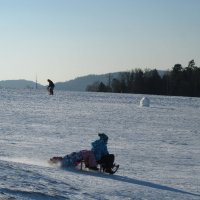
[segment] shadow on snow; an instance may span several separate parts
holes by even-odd
[[[79,173],[88,176],[93,176],[108,179],[110,179],[126,183],[143,186],[152,188],[162,190],[179,193],[191,195],[195,196],[200,197],[200,194],[197,194],[193,193],[178,189],[176,189],[172,187],[167,186],[158,184],[152,182],[140,180],[135,179],[124,176],[116,175],[105,174],[100,172],[96,172],[80,170],[68,169],[70,170],[65,170],[68,171],[76,173],[78,172]]]

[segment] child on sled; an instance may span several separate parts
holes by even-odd
[[[114,164],[114,160],[115,158],[113,154],[109,154],[108,150],[107,149],[108,136],[107,135],[103,133],[99,133],[98,135],[100,138],[92,143],[92,149],[90,150],[84,150],[77,152],[73,152],[63,157],[54,157],[50,159],[51,164],[52,163],[61,163],[61,167],[67,168],[68,167],[75,167],[84,161],[85,165],[85,167],[94,170],[99,170],[97,167],[98,163],[100,165],[100,169],[102,169],[104,173],[105,172],[111,174],[113,174],[118,170],[119,166]]]
[[[113,174],[118,170],[119,166],[114,164],[114,158],[115,160],[114,154],[109,154],[108,150],[107,149],[108,136],[107,135],[103,133],[99,133],[98,135],[100,138],[92,143],[92,152],[94,152],[95,158],[97,163],[100,164],[104,171],[110,174]]]

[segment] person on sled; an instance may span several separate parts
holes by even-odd
[[[61,167],[65,168],[72,167],[76,167],[84,159],[85,167],[90,169],[93,170],[98,170],[97,165],[94,154],[92,151],[88,150],[82,150],[78,152],[72,152],[72,153],[67,155],[63,157],[54,157],[50,159],[50,163],[57,164],[55,163],[60,163],[61,165]]]
[[[99,139],[93,142],[92,143],[92,149],[90,149],[94,152],[95,158],[98,164],[100,164],[102,167],[104,172],[111,174],[114,174],[118,167],[119,167],[117,164],[117,167],[114,163],[115,158],[113,154],[109,154],[107,147],[108,137],[107,135],[103,133],[98,133]]]
[[[50,83],[49,84],[47,88],[47,90],[48,90],[50,95],[53,95],[53,91],[55,86],[53,82],[54,81],[52,81],[49,79],[46,80]]]

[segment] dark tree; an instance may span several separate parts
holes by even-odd
[[[116,93],[120,93],[121,91],[121,84],[119,80],[115,78],[113,79],[112,80],[111,86],[112,88],[112,92]]]
[[[98,87],[98,92],[107,92],[107,88],[105,84],[102,82],[101,81]]]
[[[86,91],[93,92],[97,92],[99,88],[99,84],[101,84],[99,82],[95,82],[92,84],[87,86]]]
[[[87,91],[111,92],[120,93],[130,93],[153,94],[162,95],[191,96],[195,96],[200,97],[200,68],[196,66],[194,60],[188,62],[188,66],[184,68],[181,64],[175,64],[173,68],[165,73],[162,78],[156,69],[151,70],[149,69],[144,70],[138,69],[133,70],[129,72],[125,72],[120,74],[118,78],[111,79],[110,75],[107,87],[103,82],[97,82],[87,87]]]

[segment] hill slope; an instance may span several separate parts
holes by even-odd
[[[109,81],[109,79],[111,80],[114,78],[119,78],[120,73],[124,73],[122,72],[117,72],[113,73],[110,73],[98,75],[93,74],[79,77],[75,78],[75,79],[63,82],[59,82],[55,83],[55,89],[57,90],[76,91],[86,91],[86,87],[89,85],[93,84],[95,82],[102,82],[107,85]],[[36,88],[36,83],[35,82],[22,79],[18,80],[8,80],[0,81],[0,88],[10,88],[19,89],[32,88],[30,89]],[[38,89],[42,89],[46,87],[46,86],[39,84],[37,84]],[[161,70],[160,70],[158,71],[161,77],[162,75],[166,72]]]
[[[60,82],[56,83],[56,89],[59,90],[79,91],[85,91],[87,86],[94,83],[95,82],[99,81],[100,82],[104,82],[102,83],[107,84],[109,80],[109,75],[111,79],[113,78],[117,78],[120,72],[115,72],[117,73],[112,73],[100,75],[90,75],[79,77],[69,81],[64,82]]]
[[[200,194],[200,136],[199,132],[200,128],[199,120],[200,116],[200,98],[173,97],[167,96],[147,95],[151,103],[150,107],[140,107],[139,102],[143,95],[106,93],[74,92],[58,91],[59,95],[49,96],[41,90],[34,92],[27,90],[19,91],[17,89],[10,92],[6,90],[1,90],[0,107],[0,128],[1,132],[0,143],[0,199],[25,200],[120,200],[145,200],[200,200]],[[49,158],[55,156],[64,156],[72,152],[86,149],[91,150],[91,142],[99,138],[97,132],[104,132],[109,136],[108,147],[109,152],[115,155],[115,163],[120,163],[120,168],[114,176],[97,172],[73,170],[68,168],[61,169],[48,163]]]
[[[36,88],[36,84],[35,82],[22,79],[18,80],[10,80],[0,81],[0,88],[7,88],[20,89],[24,89],[26,88],[31,89]],[[40,84],[37,84],[37,86],[39,89],[44,88],[44,86]]]

